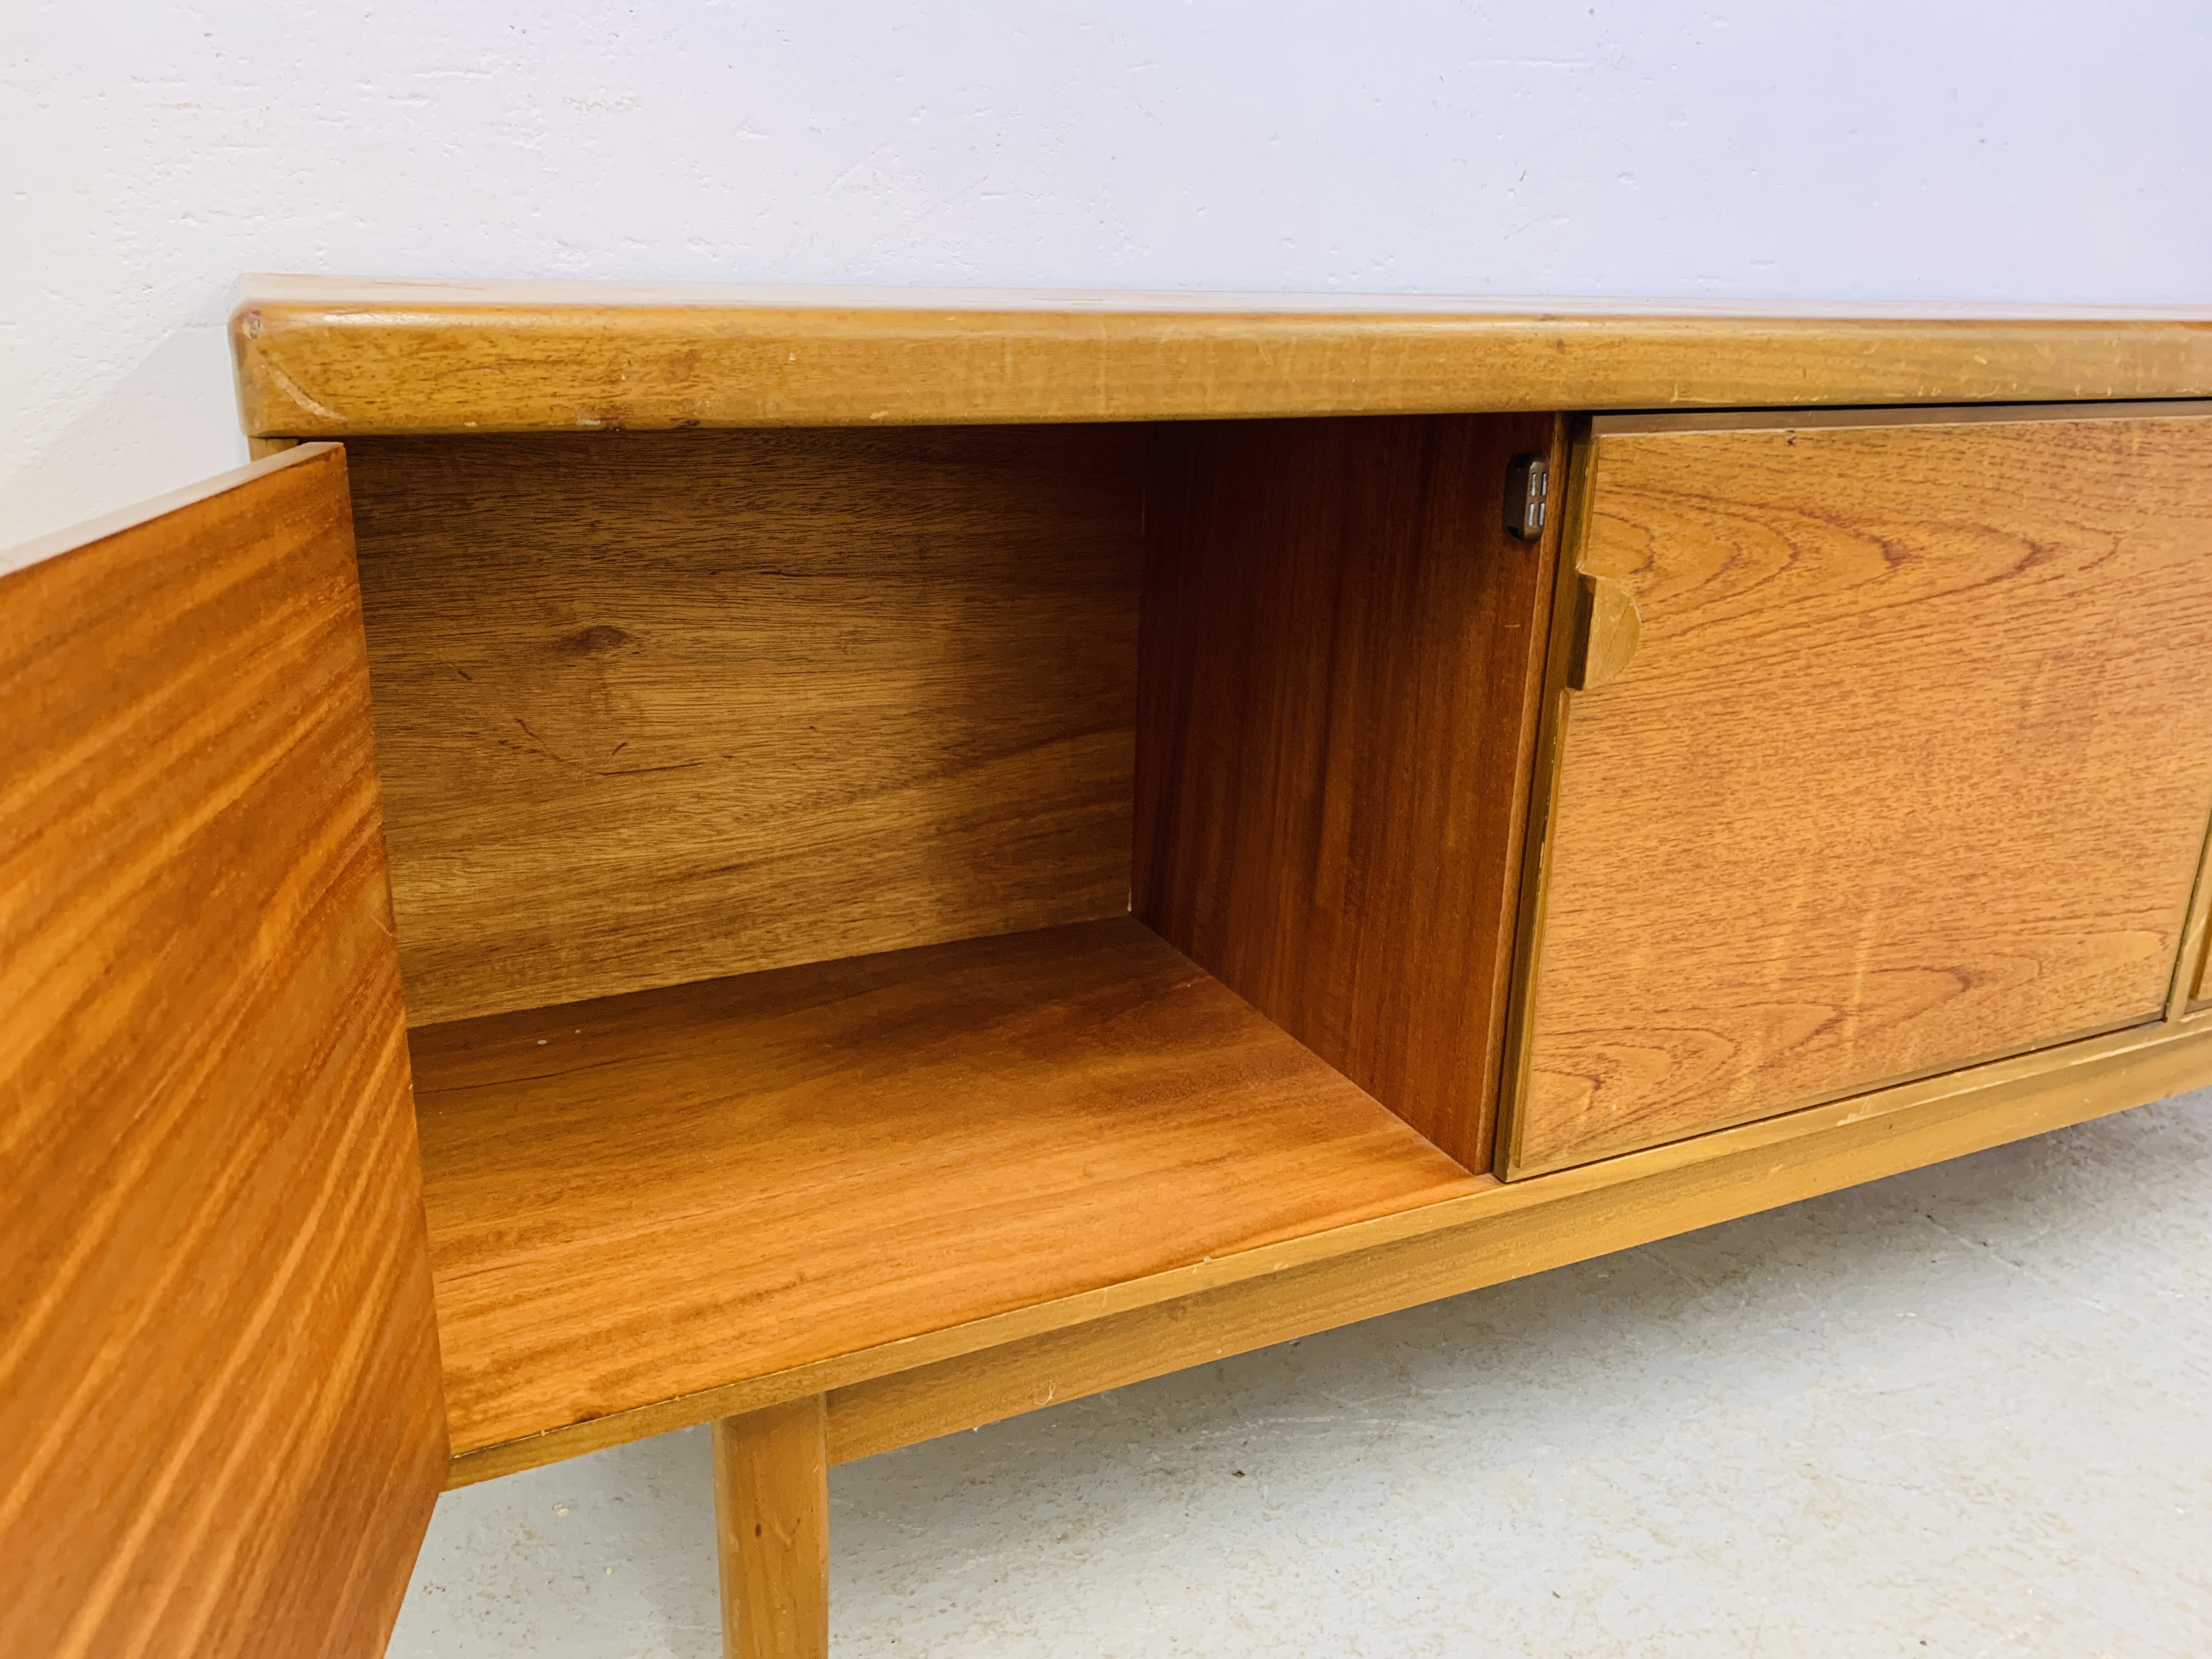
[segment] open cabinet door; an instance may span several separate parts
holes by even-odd
[[[10,1656],[359,1656],[382,1651],[447,1463],[446,1431],[343,451],[308,446],[32,550],[42,560],[0,581],[0,1653]]]

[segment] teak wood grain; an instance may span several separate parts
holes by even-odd
[[[2207,970],[2212,970],[2212,825],[2208,825],[2208,838],[2200,861],[2179,963],[2167,1009],[2168,1018],[2179,1018],[2202,1006],[2207,995]]]
[[[1524,544],[1504,531],[1505,473],[1515,456],[1541,453],[1562,472],[1562,422],[1547,415],[1196,425],[1161,434],[1150,508],[1139,724],[1135,910],[1164,936],[1465,1164],[1488,1168],[1557,534]]]
[[[464,1486],[642,1437],[830,1390],[830,1456],[838,1462],[1051,1402],[1063,1381],[1074,1397],[1087,1377],[1128,1380],[1631,1246],[2109,1114],[2212,1083],[2212,1021],[2200,1018],[2130,1028],[1509,1184],[1482,1176],[1461,1194],[1113,1284],[456,1456],[447,1485]],[[1143,1362],[1129,1335],[1146,1310],[1155,1370],[1121,1370]],[[1405,1272],[1376,1272],[1379,1251],[1406,1245]],[[1310,1279],[1298,1269],[1334,1264],[1332,1276]],[[1216,1304],[1210,1293],[1237,1286],[1238,1297]]]
[[[319,445],[104,526],[0,584],[0,1203],[7,1219],[0,1316],[0,1653],[45,1658],[381,1654],[447,1461],[439,1364],[372,756],[368,684],[341,453]]]
[[[2142,307],[1893,307],[1376,295],[1280,295],[757,288],[573,283],[410,283],[263,276],[244,282],[230,326],[245,430],[252,436],[1166,419],[1722,406],[2212,396],[2212,312]]]
[[[723,1649],[726,1659],[829,1659],[829,1512],[824,1399],[815,1394],[743,1416],[716,1420],[712,1433]]]
[[[1243,1276],[1139,1303],[837,1387],[829,1395],[828,1455],[836,1464],[1354,1322],[1641,1244],[2129,1109],[2212,1080],[2212,1024],[2148,1027],[1896,1088],[1864,1100],[1832,1103],[1528,1180],[1263,1251],[1224,1265]]]
[[[1478,1182],[1133,920],[1122,918],[416,1029],[411,1038],[453,1441],[464,1454],[1468,1189]]]
[[[1625,417],[1595,422],[1583,465],[1580,569],[1627,586],[1643,611],[1642,644],[1616,682],[1601,690],[1559,693],[1562,745],[1549,815],[1519,1097],[1510,1115],[1509,1174],[1549,1168],[2163,1014],[2212,802],[2212,751],[2200,739],[2212,697],[2212,417],[2171,410],[1967,411],[1948,416]]]
[[[359,441],[350,447],[399,946],[411,1021],[421,1024],[776,967],[1125,914],[1127,905],[1142,489],[1140,434],[1112,427],[951,431],[734,433]]]

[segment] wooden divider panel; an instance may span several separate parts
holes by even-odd
[[[1150,520],[1139,748],[1136,911],[1149,924],[1463,1164],[1488,1166],[1556,532],[1522,542],[1504,529],[1508,468],[1522,453],[1549,458],[1555,521],[1563,422],[1548,415],[1207,424],[1161,433]]]

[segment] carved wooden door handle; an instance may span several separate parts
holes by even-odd
[[[1641,617],[1633,595],[1624,583],[1579,571],[1577,641],[1568,678],[1571,690],[1595,690],[1612,682],[1626,666],[1636,652],[1640,637]]]

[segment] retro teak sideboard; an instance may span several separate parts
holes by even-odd
[[[9,1263],[0,1333],[0,1651],[58,1656],[378,1653],[439,1489],[712,1420],[727,1647],[739,1656],[824,1650],[829,1464],[1993,1145],[2212,1081],[2203,859],[2212,815],[2212,319],[2155,312],[1895,313],[261,280],[248,286],[232,325],[251,468],[28,550],[0,592],[0,1157]]]

